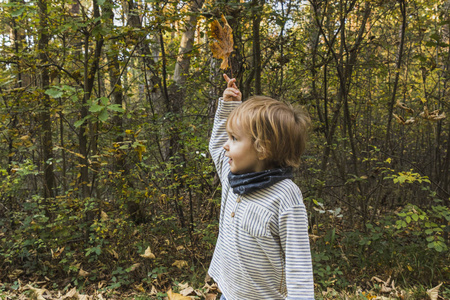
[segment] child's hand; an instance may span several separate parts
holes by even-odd
[[[236,80],[235,78],[231,79],[225,74],[222,75],[227,83],[227,88],[224,90],[223,95],[223,100],[226,101],[241,101],[242,95],[236,84],[235,85]]]

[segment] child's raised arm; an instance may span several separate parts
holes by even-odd
[[[219,101],[217,110],[215,116],[213,129],[209,145],[209,149],[216,167],[217,172],[221,180],[228,175],[229,170],[228,159],[225,155],[225,151],[223,147],[228,138],[228,135],[226,131],[226,126],[227,118],[234,108],[240,105],[242,96],[235,83],[236,79],[230,79],[225,73],[223,76],[227,84],[227,88],[223,91],[223,96]]]

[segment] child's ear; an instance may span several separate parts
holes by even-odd
[[[265,152],[258,152],[257,157],[258,155],[258,160],[264,160],[268,158],[268,154]]]

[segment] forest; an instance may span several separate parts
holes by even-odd
[[[220,299],[220,290],[207,274],[218,232],[221,188],[208,148],[216,104],[226,86],[222,73],[234,78],[244,97],[264,95],[303,107],[312,119],[308,145],[294,179],[302,191],[308,214],[316,299],[450,299],[450,0],[441,0],[1,0],[0,11],[0,299]],[[229,25],[231,32],[228,43],[210,29]],[[214,42],[222,42],[223,50],[218,54]]]

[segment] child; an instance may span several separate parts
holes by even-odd
[[[283,103],[267,97],[256,96],[249,99],[241,104],[241,94],[233,79],[224,74],[227,85],[217,109],[209,148],[222,184],[222,195],[219,230],[219,235],[209,271],[210,276],[217,282],[223,294],[221,299],[231,300],[262,299],[314,299],[313,278],[309,241],[307,215],[300,190],[292,180],[292,167],[298,167],[300,156],[305,149],[307,130],[310,120],[306,114]]]

